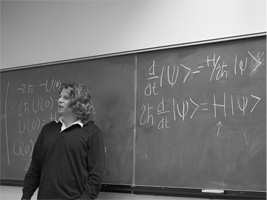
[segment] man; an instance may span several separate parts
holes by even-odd
[[[100,190],[103,176],[104,166],[104,149],[103,134],[99,128],[93,123],[95,111],[89,91],[85,86],[75,83],[64,83],[60,90],[58,102],[58,112],[60,116],[58,121],[53,121],[45,125],[42,129],[35,144],[30,167],[25,176],[22,199],[30,199],[38,186],[39,188],[37,199],[96,199]]]

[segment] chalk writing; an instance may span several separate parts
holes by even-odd
[[[12,148],[14,155],[19,156],[27,156],[31,157],[32,155],[33,150],[34,146],[34,144],[32,140],[31,139],[27,142],[23,140],[18,141],[20,142],[14,142],[13,145],[13,150]]]
[[[154,106],[149,103],[142,105],[141,110],[140,123],[141,125],[148,124],[154,125],[155,117],[152,113],[156,113],[161,116],[162,121],[166,121],[164,122],[167,123],[167,116],[163,119],[162,115],[169,113],[172,113],[172,120],[177,121],[180,116],[181,121],[185,121],[186,117],[193,118],[196,112],[201,111],[208,111],[206,112],[212,111],[214,118],[217,118],[218,112],[222,112],[224,117],[230,115],[234,116],[236,112],[241,112],[244,117],[247,112],[252,112],[261,99],[261,98],[254,95],[246,96],[233,96],[233,94],[227,95],[223,92],[223,100],[217,98],[216,94],[213,95],[213,101],[210,105],[208,102],[198,102],[194,100],[190,97],[189,100],[185,100],[177,102],[175,98],[165,100],[169,106],[166,106],[164,102],[164,97],[162,100],[157,106]],[[230,106],[230,112],[227,113],[227,105]],[[228,102],[231,101],[230,105],[225,102]],[[168,128],[168,126],[166,125],[163,127]],[[172,104],[168,104],[171,100]],[[219,101],[223,101],[220,104]]]
[[[22,93],[20,94],[29,94],[33,93],[33,85],[29,82],[25,84],[24,83],[19,87],[16,89],[18,91]]]
[[[60,88],[61,84],[60,80],[58,80],[52,79],[52,82],[51,80],[49,84],[49,80],[47,80],[43,83],[42,83],[38,86],[43,87],[44,87],[46,92],[56,91]]]
[[[27,157],[31,157],[33,149],[34,143],[33,139],[28,138],[37,138],[39,132],[42,126],[50,121],[57,119],[57,113],[56,111],[57,101],[54,97],[58,91],[61,85],[60,80],[53,79],[47,79],[42,82],[33,84],[31,81],[26,82],[19,85],[11,82],[7,83],[5,96],[4,109],[3,108],[4,113],[1,113],[1,120],[4,120],[7,150],[8,165],[10,165],[12,159],[22,158]],[[16,134],[15,132],[15,141],[12,141],[14,138],[9,138],[8,127],[11,122],[15,128]],[[35,134],[35,137],[32,137],[28,134]],[[13,101],[9,101],[10,98]],[[12,150],[9,149],[11,146]]]
[[[220,129],[222,125],[222,122],[220,120],[217,124],[218,127],[217,132],[217,136],[219,136]]]
[[[12,113],[15,113],[20,117],[24,115],[28,115],[33,113],[37,113],[41,111],[47,110],[51,110],[54,107],[55,101],[51,96],[46,96],[48,97],[40,97],[36,99],[28,100],[21,100],[18,104],[14,110],[14,108],[10,108],[12,109]]]
[[[200,65],[194,67],[188,66],[182,63],[176,63],[171,66],[159,66],[154,59],[147,70],[146,83],[143,92],[146,98],[161,95],[160,102],[155,103],[156,99],[152,102],[148,100],[147,102],[142,104],[140,108],[140,116],[139,121],[140,125],[148,124],[153,126],[156,125],[158,129],[166,129],[170,128],[171,121],[177,122],[194,119],[194,116],[199,113],[211,113],[214,119],[221,119],[230,116],[240,115],[245,117],[248,114],[253,112],[262,98],[253,92],[244,94],[236,94],[222,91],[221,93],[217,92],[213,93],[211,96],[204,100],[198,100],[193,97],[182,98],[180,97],[162,96],[163,84],[166,84],[175,91],[175,85],[180,84],[186,84],[191,79],[201,73],[210,73],[208,82],[217,81],[224,79],[229,79],[229,74],[239,76],[244,76],[245,74],[254,75],[262,65],[264,61],[264,52],[252,52],[248,51],[246,56],[241,59],[236,55],[234,55],[234,61],[231,66],[225,61],[221,55],[211,54],[213,55],[208,55],[204,58],[205,62]],[[219,132],[222,125],[221,121],[217,122],[218,130],[216,134],[219,135]],[[204,70],[205,68],[210,70]],[[177,80],[182,79],[182,81]]]

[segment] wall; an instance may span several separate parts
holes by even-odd
[[[91,1],[16,1],[1,1],[1,69],[7,69],[22,66],[86,57],[123,52],[200,41],[257,33],[266,31],[266,0],[194,0],[144,1],[139,0],[117,1],[113,0]],[[1,197],[19,197],[21,188],[1,186]],[[144,199],[144,197],[138,197],[130,195],[102,193],[101,198],[120,199]],[[147,198],[155,199],[156,198],[147,196]]]
[[[94,0],[86,1],[44,1],[40,0],[34,1],[22,1],[5,0],[1,2],[1,68],[8,68],[33,64],[99,55],[157,47],[169,45],[185,43],[262,32],[266,32],[266,0],[171,0],[167,1],[159,0],[155,1],[145,0],[130,0],[126,1],[112,0],[113,1],[104,0],[98,1]]]

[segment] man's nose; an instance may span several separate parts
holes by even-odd
[[[60,103],[62,102],[62,97],[58,98],[57,102]]]

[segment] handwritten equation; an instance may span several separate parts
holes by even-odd
[[[208,82],[224,80],[234,76],[246,76],[252,79],[256,75],[260,68],[264,66],[264,52],[252,52],[248,51],[246,56],[241,59],[236,55],[234,55],[234,61],[232,65],[223,60],[221,55],[217,55],[215,54],[206,56],[205,62],[200,65],[192,67],[180,63],[172,66],[157,66],[155,60],[153,60],[147,71],[146,82],[143,90],[143,94],[147,103],[143,103],[140,107],[140,112],[139,125],[156,125],[158,129],[166,129],[170,128],[171,121],[182,121],[193,119],[198,113],[208,113],[213,116],[214,119],[232,116],[245,116],[254,111],[262,99],[261,95],[250,93],[252,94],[235,94],[224,91],[217,91],[206,99],[197,100],[192,97],[178,97],[179,95],[173,97],[161,95],[163,90],[165,90],[164,85],[170,88],[175,88],[174,86],[186,84],[186,83],[194,78],[197,78],[197,75],[201,73],[208,73]],[[153,99],[150,102],[147,98]]]
[[[252,113],[259,102],[261,98],[253,95],[247,96],[241,96],[243,97],[238,96],[234,97],[232,94],[228,96],[223,92],[223,102],[219,103],[220,100],[217,97],[215,93],[213,97],[213,101],[209,104],[206,102],[198,102],[190,98],[181,102],[177,102],[175,98],[170,99],[166,99],[162,96],[161,102],[155,106],[149,103],[141,105],[141,114],[139,122],[141,126],[142,125],[149,124],[153,126],[158,120],[155,119],[160,119],[158,125],[157,124],[158,129],[170,128],[169,124],[170,120],[176,121],[180,120],[185,121],[186,118],[192,119],[197,112],[211,112],[215,119],[217,117],[218,113],[222,113],[223,116],[226,117],[230,115],[234,116],[236,112],[240,112],[244,117],[246,113]],[[226,99],[228,98],[230,102],[229,107],[231,108],[227,109]],[[152,114],[156,112],[156,117]],[[227,110],[229,111],[227,114]]]
[[[21,83],[20,85],[16,85],[12,82],[8,82],[5,90],[4,107],[5,108],[0,111],[5,113],[1,113],[1,120],[4,121],[6,139],[8,164],[9,166],[11,161],[18,158],[23,159],[31,157],[34,145],[33,138],[29,135],[35,134],[39,134],[41,127],[45,124],[56,119],[57,118],[57,114],[56,110],[57,104],[56,100],[54,96],[58,91],[61,86],[60,80],[52,79],[48,79],[43,82],[33,84],[32,82]],[[15,135],[15,138],[10,136],[9,133],[10,132]]]

